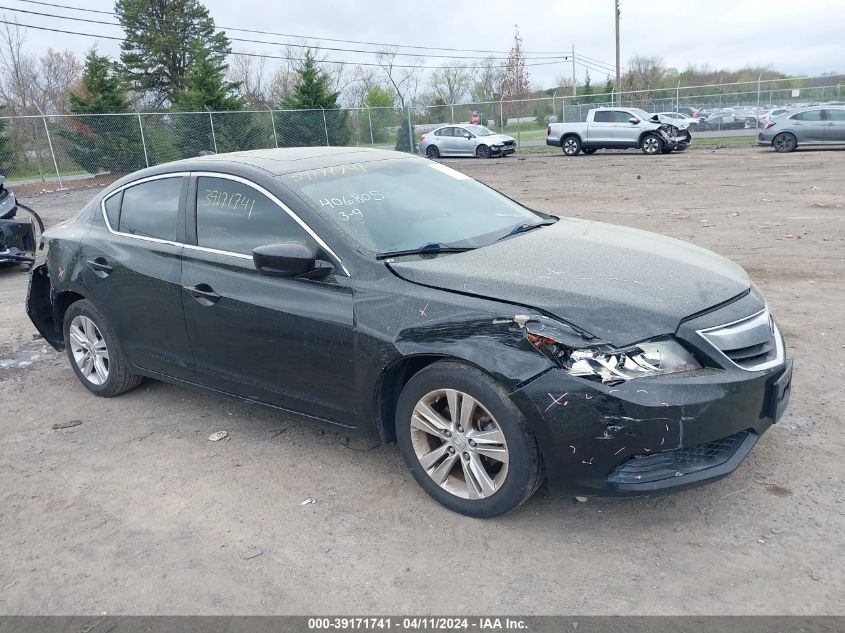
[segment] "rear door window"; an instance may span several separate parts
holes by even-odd
[[[198,180],[196,205],[197,239],[198,246],[240,254],[251,254],[253,249],[259,246],[289,242],[311,243],[311,237],[287,212],[271,199],[248,184],[224,178],[199,176]]]
[[[795,114],[791,117],[793,120],[806,121],[818,121],[822,120],[822,110],[815,110],[813,111],[808,111]]]
[[[148,237],[172,241],[177,241],[178,212],[183,180],[182,176],[162,178],[129,187],[124,190],[119,216],[119,232],[143,237]]]
[[[613,113],[609,111],[599,111],[594,113],[594,122],[601,123],[609,122],[613,122]]]

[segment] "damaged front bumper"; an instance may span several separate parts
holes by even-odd
[[[683,375],[669,375],[631,380],[613,387],[571,376],[561,368],[550,370],[511,395],[514,401],[527,417],[542,449],[548,478],[553,489],[599,494],[645,494],[658,491],[683,489],[723,477],[735,470],[759,438],[782,413],[789,398],[792,364],[791,360],[767,371],[749,372],[741,370],[705,369]]]

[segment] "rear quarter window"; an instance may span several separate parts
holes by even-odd
[[[117,230],[119,226],[119,220],[121,203],[123,195],[122,191],[109,197],[105,202],[106,213],[109,224],[113,229]]]

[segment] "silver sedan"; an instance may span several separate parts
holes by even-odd
[[[766,123],[765,128],[758,133],[757,145],[771,146],[778,152],[790,152],[800,146],[821,145],[845,145],[845,106],[815,106],[780,115]]]
[[[419,150],[421,155],[431,158],[437,158],[441,156],[474,156],[480,158],[487,158],[506,155],[514,153],[516,148],[515,140],[509,136],[493,132],[483,125],[463,124],[456,124],[443,126],[420,136]]]

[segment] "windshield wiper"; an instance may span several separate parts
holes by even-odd
[[[520,233],[523,233],[538,228],[555,224],[557,220],[547,220],[531,224],[527,223],[518,224],[511,229],[509,233],[497,239],[499,241]]]
[[[416,255],[465,252],[471,250],[477,247],[457,247],[442,243],[428,243],[414,249],[400,250],[383,252],[376,255],[376,259],[380,260],[393,257]]]

